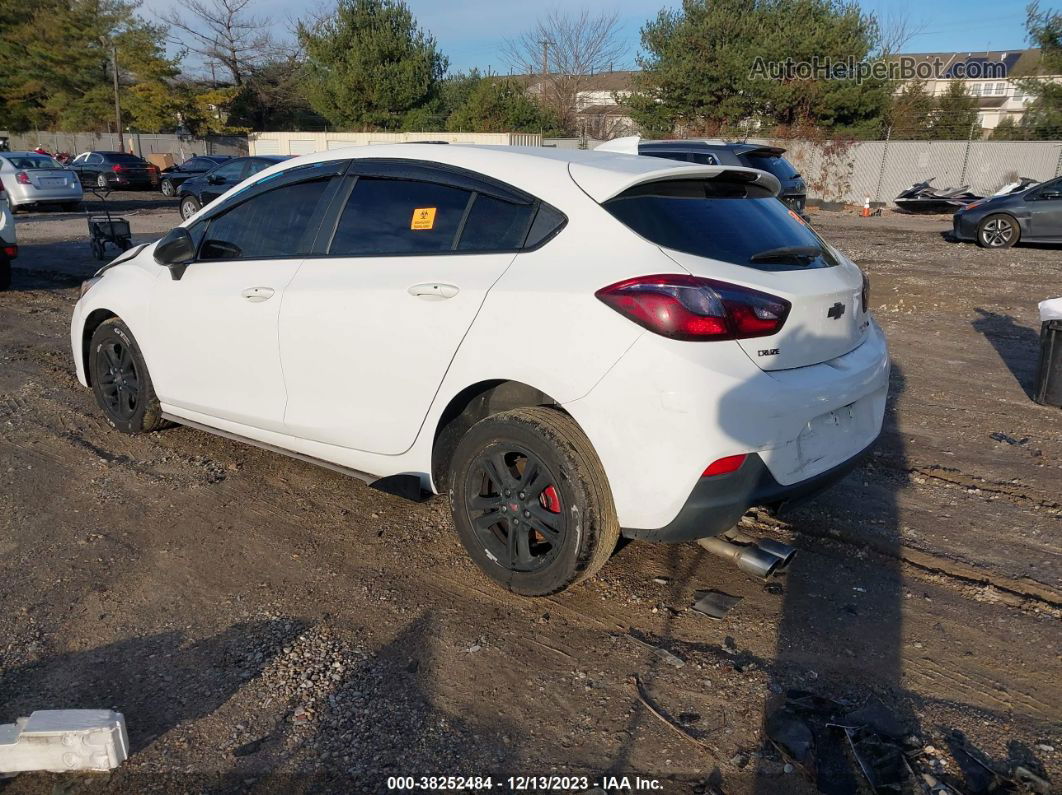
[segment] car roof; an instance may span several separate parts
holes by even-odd
[[[570,183],[568,177],[596,202],[604,202],[637,184],[665,179],[711,178],[727,172],[748,172],[743,178],[760,183],[777,194],[780,187],[776,178],[764,172],[740,167],[699,165],[677,161],[600,151],[535,147],[453,144],[448,146],[414,143],[402,143],[341,148],[299,156],[285,163],[285,167],[332,160],[365,158],[424,162],[460,168],[497,179],[548,201]],[[272,168],[256,176],[268,176]]]
[[[0,156],[27,156],[50,157],[52,156],[47,154],[42,155],[41,153],[31,150],[27,150],[23,151],[0,151]]]

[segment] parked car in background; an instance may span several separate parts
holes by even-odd
[[[13,215],[7,199],[7,194],[2,181],[0,181],[0,292],[9,288],[11,280],[11,262],[17,255],[18,251],[15,225]]]
[[[958,210],[953,216],[953,236],[959,241],[974,241],[985,248],[1007,248],[1019,242],[1040,243],[1062,243],[1062,178],[1057,178],[1014,193],[993,196],[975,201]]]
[[[18,212],[36,206],[59,206],[66,210],[75,210],[79,208],[84,193],[76,174],[60,164],[49,155],[42,155],[35,152],[2,152],[0,156],[0,179],[12,212]]]
[[[71,341],[79,381],[92,389],[106,421],[125,433],[157,430],[168,420],[246,440],[376,480],[404,483],[448,495],[457,533],[475,563],[503,587],[528,596],[554,593],[594,574],[610,557],[620,536],[674,542],[718,536],[734,527],[750,505],[774,505],[819,491],[854,467],[880,433],[890,372],[886,342],[868,307],[867,282],[859,268],[777,200],[778,180],[764,171],[578,150],[404,144],[332,150],[280,163],[241,183],[158,241],[123,255],[86,283],[72,316]]]
[[[221,155],[197,155],[180,164],[162,170],[160,177],[160,189],[163,194],[170,197],[177,195],[177,188],[188,179],[206,173],[225,161],[231,160],[233,156]]]
[[[749,143],[739,143],[711,140],[685,140],[651,141],[637,140],[637,154],[705,165],[737,165],[766,171],[777,178],[781,186],[779,197],[787,206],[806,219],[807,185],[794,166],[784,156],[785,148]],[[597,148],[607,151],[628,151],[621,148],[613,149],[610,142]],[[622,143],[632,139],[616,139]]]
[[[68,167],[78,174],[82,186],[115,189],[153,189],[159,186],[159,169],[141,158],[124,152],[98,151],[90,151],[78,155]]]
[[[290,158],[286,155],[263,155],[231,159],[202,174],[186,180],[178,189],[180,214],[183,219],[188,219],[202,208],[244,180],[264,169]]]

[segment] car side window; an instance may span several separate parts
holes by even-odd
[[[235,180],[240,178],[245,165],[243,161],[237,161],[221,166],[212,172],[212,176],[228,180]]]
[[[309,254],[316,231],[316,221],[330,178],[325,177],[279,187],[255,196],[210,219],[199,253],[199,260],[230,260],[287,257]]]
[[[527,234],[534,208],[534,204],[509,202],[489,195],[477,193],[462,230],[458,246],[458,251],[493,251],[516,250],[522,245]]]
[[[329,252],[333,256],[425,254],[451,252],[472,193],[463,189],[431,182],[371,177],[359,177],[352,189],[336,228]]]
[[[102,155],[95,153],[93,153],[88,156],[87,161],[88,163],[94,165],[101,164],[105,161]]]
[[[1062,180],[1053,180],[1040,186],[1032,198],[1039,200],[1056,200],[1060,197],[1056,194],[1062,193]]]
[[[261,160],[251,160],[245,177],[249,177],[260,172],[275,164],[273,162]]]
[[[75,158],[71,163],[85,163],[89,157],[88,153],[82,153]]]

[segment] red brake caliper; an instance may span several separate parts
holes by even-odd
[[[559,496],[556,489],[553,485],[549,485],[540,496],[540,502],[544,508],[552,513],[557,514],[561,512],[561,505]]]

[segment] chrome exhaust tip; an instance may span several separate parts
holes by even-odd
[[[787,544],[771,539],[761,539],[756,542],[759,548],[780,559],[777,569],[783,569],[788,566],[794,557],[797,550],[793,547]]]
[[[766,579],[772,575],[782,564],[783,559],[761,548],[756,543],[745,545],[739,544],[722,537],[710,537],[697,540],[698,545],[715,555],[728,559],[735,563],[739,569],[754,576]]]

